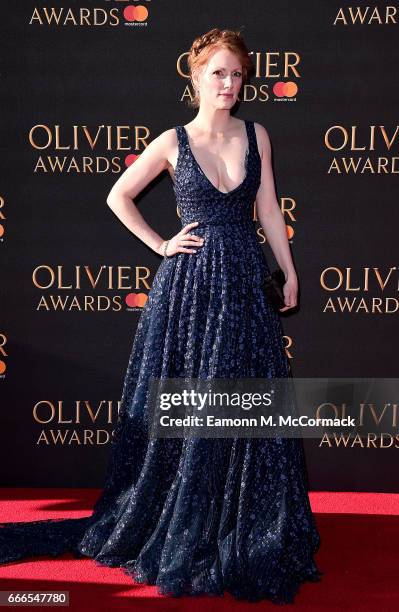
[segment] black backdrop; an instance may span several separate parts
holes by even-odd
[[[287,346],[295,377],[397,377],[398,260],[396,255],[397,225],[398,124],[397,39],[399,17],[394,4],[380,2],[368,6],[332,1],[255,1],[248,4],[234,0],[185,2],[96,0],[25,2],[3,2],[1,71],[3,106],[0,211],[2,261],[0,350],[2,486],[101,486],[125,371],[141,308],[161,259],[121,224],[105,203],[108,192],[126,166],[153,138],[174,125],[187,123],[195,114],[184,102],[190,92],[185,54],[194,38],[214,27],[240,29],[259,66],[237,110],[237,116],[263,123],[272,141],[277,196],[283,208],[300,283],[300,311],[282,317]],[[394,461],[399,442],[381,428],[373,444],[344,448],[320,446],[320,440],[305,440],[311,488],[323,490],[396,491],[397,483]],[[170,178],[164,172],[134,200],[147,220],[163,238],[170,237],[180,229]],[[290,81],[298,87],[295,96],[279,98],[272,89]],[[271,265],[275,262],[267,244],[263,245]],[[388,282],[381,288],[375,270]],[[365,268],[369,268],[369,282],[364,284]],[[285,62],[296,67],[285,71]]]

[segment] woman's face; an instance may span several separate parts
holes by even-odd
[[[242,66],[237,55],[229,50],[222,48],[214,52],[210,57],[207,64],[203,66],[201,71],[197,78],[194,77],[194,82],[199,86],[200,94],[200,105],[209,105],[220,109],[231,108],[235,103],[238,97],[242,83]]]

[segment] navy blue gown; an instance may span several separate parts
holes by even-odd
[[[279,316],[269,305],[260,284],[268,266],[253,223],[253,206],[260,183],[261,163],[253,121],[245,121],[248,143],[245,158],[245,179],[227,194],[212,185],[193,155],[184,126],[175,127],[180,148],[173,183],[182,226],[197,220],[200,223],[192,232],[206,239],[196,254],[178,253],[161,261],[138,323],[125,378],[120,410],[111,447],[104,488],[90,517],[74,519],[53,519],[0,525],[0,564],[38,555],[57,556],[70,550],[76,557],[89,557],[102,565],[119,567],[137,582],[157,585],[159,592],[170,596],[231,593],[235,598],[255,601],[266,598],[277,604],[291,603],[302,582],[319,580],[322,574],[312,557],[320,546],[320,538],[309,503],[307,474],[302,440],[293,438],[149,438],[149,412],[147,404],[150,377],[244,378],[249,377],[291,377],[290,366],[283,346],[283,332]]]

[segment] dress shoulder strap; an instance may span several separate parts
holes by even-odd
[[[247,131],[249,144],[249,148],[255,156],[260,156],[257,141],[256,133],[254,125],[254,121],[246,120],[245,121],[247,127]]]
[[[182,125],[176,125],[175,128],[177,135],[179,146],[183,147],[183,146],[187,145],[187,141],[186,132]]]
[[[246,125],[247,133],[248,137],[248,141],[251,146],[253,146],[254,142],[255,132],[254,126],[254,122],[249,120],[244,120]]]

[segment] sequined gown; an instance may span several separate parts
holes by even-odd
[[[276,603],[291,603],[302,582],[320,580],[321,574],[313,558],[321,543],[309,502],[307,474],[302,441],[294,438],[174,438],[152,439],[148,435],[147,395],[150,377],[291,377],[289,362],[284,351],[281,320],[268,304],[259,282],[268,267],[252,221],[254,201],[260,184],[261,164],[253,121],[246,121],[247,143],[244,181],[228,193],[221,192],[210,182],[193,155],[185,127],[176,126],[179,150],[173,185],[182,226],[194,221],[200,222],[194,233],[206,239],[197,254],[181,253],[161,260],[137,327],[125,377],[120,410],[111,446],[104,487],[90,517],[0,524],[0,564],[38,555],[57,556],[68,551],[77,557],[90,557],[101,565],[119,567],[137,582],[157,585],[160,592],[170,596],[231,593],[235,598],[255,601],[266,598]]]

